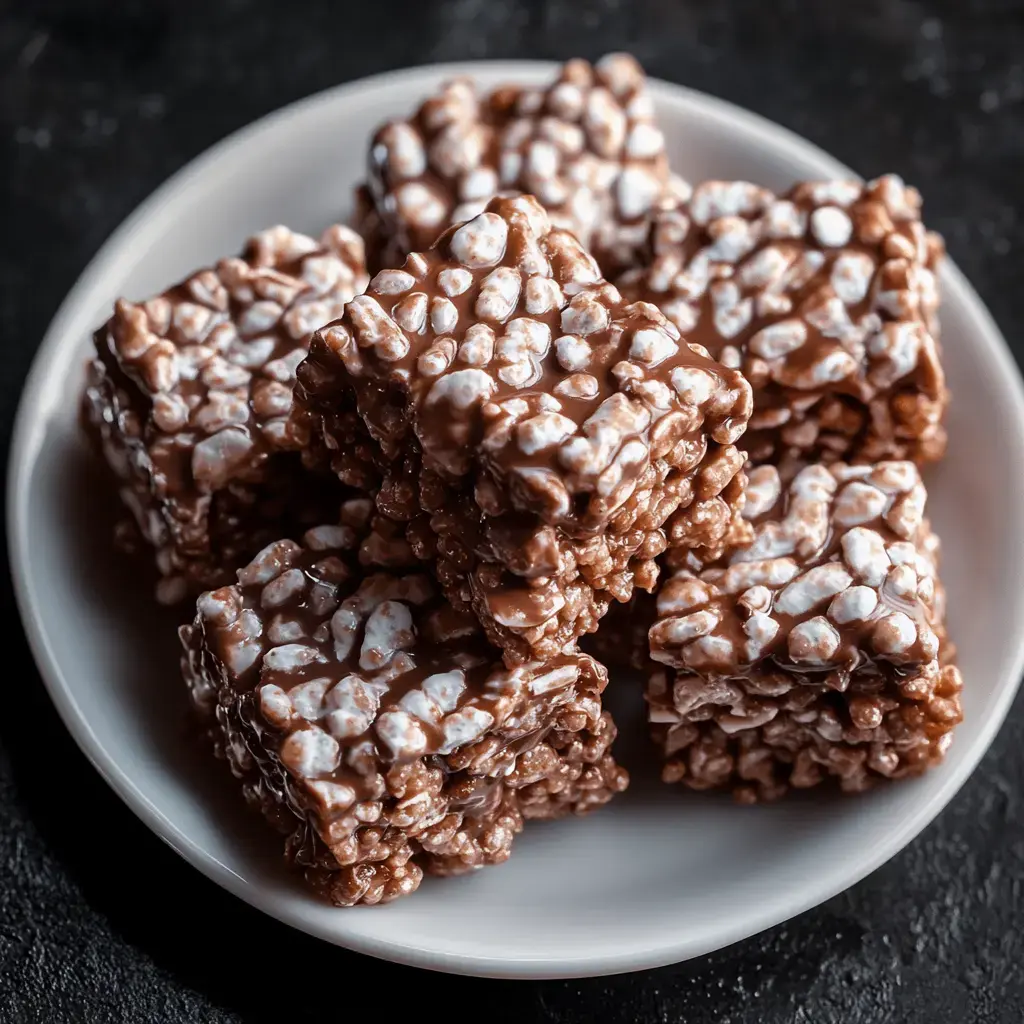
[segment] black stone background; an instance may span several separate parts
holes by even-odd
[[[1020,358],[1024,313],[1024,232],[1017,208],[1024,176],[1024,4],[1010,0],[717,0],[602,0],[512,3],[508,0],[397,0],[355,5],[318,0],[132,0],[124,3],[63,0],[0,0],[0,405],[5,453],[18,394],[36,346],[58,303],[107,235],[163,179],[227,133],[280,105],[338,82],[409,64],[474,57],[595,57],[612,48],[632,49],[653,74],[723,96],[792,128],[868,175],[894,169],[923,188],[930,220],[990,307]],[[199,876],[141,825],[90,768],[57,719],[31,665],[7,584],[3,587],[4,665],[0,699],[0,1022],[286,1022],[343,1020],[356,993],[370,994],[365,1019],[438,1012],[493,1022],[801,1022],[807,1024],[1018,1022],[1024,1019],[1024,950],[1019,915],[1024,868],[1021,777],[1024,770],[1024,704],[1018,702],[982,766],[935,824],[876,874],[811,913],[717,954],[656,971],[596,980],[524,984],[458,979],[382,964],[310,940],[255,912]]]

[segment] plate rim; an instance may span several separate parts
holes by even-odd
[[[973,773],[1005,719],[1024,672],[1024,631],[1018,634],[1010,679],[998,686],[974,743],[924,807],[906,818],[853,869],[825,875],[789,904],[785,914],[750,912],[716,934],[713,944],[688,942],[684,926],[668,940],[599,956],[516,958],[438,951],[396,941],[326,930],[242,878],[197,844],[138,789],[114,756],[97,738],[49,644],[28,559],[28,480],[45,433],[47,366],[60,350],[82,341],[71,337],[66,326],[99,282],[131,258],[133,238],[144,230],[157,236],[176,199],[233,148],[293,117],[388,86],[466,74],[526,76],[554,70],[556,61],[481,60],[430,64],[381,73],[334,86],[280,108],[236,130],[189,161],[144,199],[96,251],[54,314],[33,359],[19,399],[9,450],[6,508],[8,552],[12,582],[21,621],[42,680],[66,728],[94,768],[136,816],[202,874],[257,909],[294,928],[345,948],[402,964],[458,974],[511,979],[555,979],[597,976],[658,967],[710,953],[791,919],[853,886],[894,856],[935,819]],[[772,148],[818,164],[822,174],[858,176],[828,153],[784,126],[729,102],[688,87],[652,78],[649,85],[656,99],[690,109],[690,113],[763,141]],[[984,303],[952,260],[946,259],[941,276],[944,291],[961,303],[1002,375],[1012,401],[1014,434],[1024,449],[1024,381],[1001,332]],[[1008,480],[1017,500],[1024,496],[1024,484]]]

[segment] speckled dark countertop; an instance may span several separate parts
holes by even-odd
[[[287,102],[341,81],[404,65],[470,57],[594,57],[611,48],[631,48],[655,74],[722,96],[789,126],[867,174],[894,169],[922,188],[930,217],[1022,356],[1024,231],[1017,209],[1024,180],[1024,3],[1007,0],[819,0],[618,0],[516,4],[499,0],[457,0],[357,5],[318,0],[175,0],[16,0],[0,6],[0,229],[4,238],[0,283],[2,444],[5,451],[17,398],[36,345],[59,301],[105,237],[155,185],[224,134]],[[1024,708],[1020,700],[981,767],[937,822],[889,864],[842,896],[786,925],[707,958],[643,974],[588,981],[519,984],[461,980],[385,965],[318,944],[263,917],[202,878],[144,828],[93,772],[61,726],[32,669],[5,583],[6,699],[0,721],[0,1022],[326,1021],[344,1019],[351,977],[404,995],[376,1003],[384,1019],[430,1005],[491,1022],[805,1022],[809,1024],[1020,1022],[1024,1017],[1024,942],[1019,917],[1024,876]],[[292,967],[268,972],[268,952]]]

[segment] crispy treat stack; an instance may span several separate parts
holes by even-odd
[[[109,465],[131,523],[158,566],[162,602],[197,601],[181,631],[183,673],[201,727],[252,803],[285,838],[285,854],[317,893],[341,906],[381,903],[415,891],[425,873],[456,874],[505,860],[525,821],[591,812],[627,787],[628,776],[610,752],[617,728],[602,703],[608,664],[643,670],[652,732],[665,780],[755,801],[833,780],[846,792],[920,773],[941,761],[961,716],[961,679],[944,626],[944,595],[919,467],[943,456],[947,397],[938,338],[940,240],[921,226],[919,194],[891,175],[872,182],[802,182],[780,196],[749,182],[708,181],[691,189],[672,173],[642,72],[631,57],[612,55],[594,65],[570,60],[553,82],[479,92],[471,81],[453,81],[374,135],[356,215],[367,242],[338,225],[316,240],[278,227],[254,237],[242,252],[139,304],[122,300],[97,335],[84,401],[88,427]]]

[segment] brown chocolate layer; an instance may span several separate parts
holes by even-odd
[[[944,627],[944,595],[937,576],[938,541],[924,518],[926,491],[911,462],[883,462],[872,466],[812,465],[784,486],[775,467],[761,466],[750,472],[745,513],[752,527],[752,540],[719,564],[696,571],[683,568],[665,582],[657,596],[657,620],[648,633],[653,663],[649,686],[650,718],[666,758],[665,778],[697,787],[740,784],[743,795],[769,796],[788,785],[805,786],[835,774],[847,789],[864,788],[874,777],[898,777],[929,767],[940,758],[960,717],[960,673],[951,665]]]
[[[566,63],[553,83],[543,87],[509,85],[482,96],[468,78],[448,82],[409,118],[384,124],[371,141],[367,180],[386,245],[402,255],[427,249],[447,226],[473,218],[495,194],[533,193],[548,212],[554,225],[570,231],[592,252],[607,275],[635,264],[653,212],[686,197],[689,188],[670,173],[662,134],[657,125],[643,72],[632,56],[612,53],[593,65],[578,59]]]
[[[311,525],[336,508],[340,493],[324,476],[315,482],[303,471],[297,451],[309,443],[289,426],[295,368],[305,355],[312,331],[334,317],[367,282],[361,238],[349,229],[335,225],[317,241],[279,226],[252,237],[241,257],[225,259],[141,304],[119,299],[113,317],[95,334],[96,357],[91,364],[84,399],[86,419],[119,483],[121,495],[144,540],[156,551],[160,599],[170,602],[230,580],[233,570],[261,546],[294,525]]]
[[[301,545],[288,540],[276,541],[239,572],[239,584],[203,594],[194,623],[182,629],[184,673],[195,704],[212,728],[220,749],[246,784],[251,799],[289,835],[287,853],[316,888],[340,905],[391,899],[415,889],[424,869],[449,873],[503,860],[523,818],[585,812],[605,802],[627,782],[608,752],[615,730],[599,703],[607,673],[593,658],[568,650],[547,663],[530,662],[509,671],[470,617],[459,615],[442,599],[434,583],[415,566],[397,567],[412,558],[407,545],[388,536],[387,525],[372,521],[372,503],[363,499],[344,504],[341,523],[309,529]]]
[[[673,513],[696,502],[722,505],[724,524],[739,501],[743,454],[734,447],[749,414],[750,394],[743,378],[686,343],[653,306],[626,304],[571,235],[551,229],[546,215],[530,197],[494,200],[480,216],[449,231],[426,253],[411,255],[401,269],[380,271],[365,294],[348,303],[343,319],[319,331],[298,373],[300,426],[323,439],[344,482],[365,486],[376,472],[382,481],[377,505],[385,515],[408,524],[420,557],[433,560],[453,602],[473,607],[490,636],[511,661],[550,657],[595,625],[610,599],[627,600],[635,584],[649,590],[657,576],[654,558],[665,547],[664,524]],[[680,530],[679,547],[718,545],[724,538],[701,529],[693,540]]]
[[[868,183],[834,181],[801,183],[782,196],[746,182],[709,181],[698,186],[689,201],[658,216],[652,229],[648,268],[630,273],[620,282],[624,294],[656,303],[689,340],[702,344],[718,359],[742,369],[754,389],[755,406],[745,444],[753,462],[779,462],[788,456],[871,461],[903,457],[922,463],[940,458],[945,448],[944,416],[948,395],[939,356],[937,267],[943,252],[942,240],[922,227],[920,195],[892,174]]]
[[[952,740],[952,731],[962,719],[962,678],[955,666],[945,666],[921,689],[905,690],[897,677],[853,675],[845,692],[801,684],[784,676],[766,684],[762,701],[772,710],[764,723],[736,730],[730,702],[704,705],[703,714],[680,722],[675,713],[677,700],[664,673],[655,675],[648,691],[652,719],[671,718],[673,723],[654,726],[665,760],[661,775],[666,783],[680,783],[694,790],[727,789],[743,804],[777,799],[790,790],[832,783],[849,793],[862,792],[883,781],[917,776],[941,763]]]

